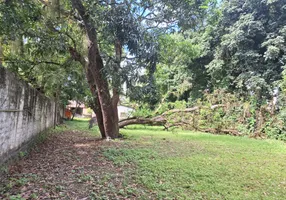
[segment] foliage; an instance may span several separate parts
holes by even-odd
[[[197,127],[214,128],[218,134],[219,132],[225,130],[234,131],[234,132],[238,131],[238,133],[243,135],[247,135],[251,137],[264,137],[280,139],[285,140],[286,133],[284,129],[285,123],[283,120],[283,112],[279,113],[276,112],[275,107],[277,105],[269,104],[265,104],[261,105],[259,101],[254,97],[248,101],[238,99],[235,95],[226,92],[222,90],[215,90],[213,93],[205,95],[203,101],[201,101],[201,105],[224,105],[220,108],[211,109],[202,107],[199,113],[195,116],[198,120]]]
[[[132,116],[137,117],[149,117],[153,115],[153,111],[151,110],[149,105],[144,105],[140,106],[138,109],[137,107],[133,113],[132,111]]]
[[[285,5],[282,0],[273,2],[253,0],[251,1],[226,1],[223,6],[223,13],[219,21],[218,25],[214,28],[213,33],[215,37],[209,38],[210,44],[213,44],[214,51],[213,52],[214,59],[206,66],[207,70],[211,77],[211,82],[214,87],[226,88],[230,91],[234,91],[245,96],[254,95],[259,99],[268,99],[276,86],[274,82],[281,79],[282,68],[284,61],[284,54],[285,48],[284,43],[285,37],[284,33],[285,25]]]
[[[192,62],[193,59],[198,56],[199,50],[198,46],[192,44],[190,39],[184,39],[183,35],[177,34],[170,35],[166,35],[161,37],[159,41],[160,45],[160,54],[159,63],[155,74],[157,85],[162,96],[162,101],[172,101],[180,100],[184,99],[187,100],[188,98],[185,93],[191,90],[194,81],[191,76],[191,72],[188,67]]]
[[[130,101],[137,103],[137,109],[133,116],[150,117],[161,114],[171,109],[182,109],[197,106],[202,108],[197,112],[167,116],[171,127],[183,119],[185,128],[191,129],[206,128],[213,129],[217,132],[227,128],[235,130],[242,134],[285,138],[284,124],[285,72],[286,8],[283,0],[267,1],[250,0],[218,1],[213,0],[197,1],[162,0],[150,1],[140,1],[130,0],[123,3],[119,1],[82,1],[87,14],[95,28],[100,53],[105,67],[100,72],[108,83],[106,93],[116,88],[120,94],[127,96]],[[13,0],[0,2],[0,27],[1,47],[4,59],[1,63],[18,74],[41,92],[64,103],[70,100],[83,101],[91,105],[94,101],[94,83],[87,83],[85,76],[89,73],[75,59],[73,50],[83,57],[85,61],[88,54],[88,45],[84,25],[79,13],[75,11],[70,1],[65,0],[59,1],[19,1]],[[273,95],[280,87],[283,93],[279,97],[279,110],[272,105]],[[216,104],[226,104],[225,106],[212,109],[206,108]],[[120,51],[116,48],[118,43]]]
[[[249,99],[253,96],[260,100],[259,104],[263,104],[265,100],[270,99],[274,91],[277,87],[277,81],[282,80],[282,73],[285,60],[285,11],[285,5],[282,0],[274,1],[260,1],[256,0],[246,1],[236,1],[224,1],[218,4],[212,2],[206,3],[210,7],[206,11],[205,23],[199,29],[195,30],[180,26],[185,31],[174,35],[167,35],[160,40],[160,58],[156,74],[156,78],[159,88],[162,101],[191,100],[191,101],[202,97],[205,90],[211,92],[215,89],[226,89],[230,92],[234,92],[239,95]],[[182,47],[188,47],[185,52]],[[186,16],[185,20],[189,20]]]
[[[60,99],[64,102],[68,99],[84,99],[87,94],[82,92],[82,84],[86,80],[81,76],[86,72],[80,72],[81,65],[73,61],[71,49],[86,57],[88,44],[83,31],[84,29],[80,16],[75,12],[70,1],[65,0],[61,1],[54,0],[48,1],[17,1],[13,0],[1,2],[0,11],[2,17],[0,24],[1,29],[0,36],[3,42],[5,66],[11,69],[42,92]],[[100,53],[105,65],[102,72],[108,81],[110,86],[122,92],[122,86],[125,82],[127,86],[127,94],[134,100],[155,105],[158,101],[159,96],[155,85],[156,81],[153,76],[156,68],[158,44],[157,39],[159,35],[176,27],[180,24],[186,27],[191,27],[200,22],[202,14],[206,9],[206,4],[213,1],[187,1],[175,2],[167,0],[149,1],[128,1],[122,4],[120,1],[95,3],[91,1],[84,1],[84,6],[87,14],[94,25],[99,43]],[[115,45],[118,41],[123,57],[115,55]],[[188,8],[183,10],[184,16],[193,16],[193,20],[184,21],[181,11],[183,7]],[[142,69],[147,72],[142,75]],[[159,26],[160,22],[166,26]],[[76,70],[77,75],[73,76]]]
[[[140,107],[136,108],[135,107],[135,111],[132,112],[132,116],[135,117],[153,117],[162,114],[167,111],[173,109],[184,109],[188,106],[187,105],[185,101],[178,101],[174,102],[167,102],[159,104],[159,107],[156,107],[156,109],[150,109],[150,105],[141,105]]]
[[[191,103],[186,103],[185,101],[167,102],[160,104],[154,111],[150,110],[148,106],[142,106],[136,110],[133,114],[134,117],[157,118],[165,119],[164,125],[166,129],[170,129],[171,127],[175,127],[187,130],[197,130],[219,134],[228,134],[238,136],[242,136],[266,138],[273,138],[281,140],[285,140],[286,133],[285,130],[285,111],[282,109],[278,114],[276,104],[262,104],[254,97],[253,97],[247,101],[239,98],[234,94],[229,93],[225,90],[216,90],[213,92],[204,94],[203,98],[197,100]]]
[[[78,99],[83,100],[84,96],[89,95],[85,93],[87,86],[85,79],[83,77],[83,71],[80,65],[73,61],[68,51],[68,47],[73,45],[82,46],[83,35],[73,23],[67,23],[64,18],[58,18],[57,7],[53,4],[50,6],[44,5],[36,1],[5,1],[0,3],[0,12],[3,17],[0,22],[1,30],[0,36],[2,40],[4,61],[3,65],[18,74],[19,76],[41,92],[66,104],[67,100]],[[60,5],[63,9],[67,7],[64,3]]]

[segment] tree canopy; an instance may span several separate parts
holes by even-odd
[[[164,103],[184,102],[179,105],[193,105],[207,94],[219,90],[223,90],[247,101],[256,98],[259,105],[271,100],[275,91],[284,90],[285,65],[286,7],[284,0],[198,0],[141,0],[105,0],[101,1],[81,0],[3,0],[0,4],[0,21],[1,61],[2,65],[9,68],[40,91],[62,102],[72,99],[84,101],[92,107],[97,116],[101,132],[103,137],[119,137],[118,125],[117,105],[121,96],[125,96],[129,104],[135,104],[139,107],[158,111]]]

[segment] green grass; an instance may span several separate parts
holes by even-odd
[[[90,129],[87,127],[89,127],[89,123],[87,122],[91,119],[85,118],[76,118],[75,116],[74,120],[68,120],[64,121],[64,124],[67,126],[62,126],[62,125],[57,127],[57,130],[69,130],[80,131],[84,132],[89,133],[92,135],[100,137],[100,133],[98,127],[99,126],[94,126]]]
[[[128,128],[120,131],[126,137],[121,148],[109,148],[104,150],[104,156],[120,166],[134,166],[132,179],[156,194],[156,198],[161,199],[285,199],[286,195],[286,147],[285,143],[273,140],[258,140],[241,137],[226,136],[187,131],[166,132],[160,127],[132,126]]]
[[[136,197],[136,199],[256,199],[285,199],[286,195],[286,144],[282,142],[274,140],[258,140],[245,137],[237,137],[222,135],[214,135],[205,133],[179,130],[167,131],[163,131],[162,127],[130,126],[120,131],[124,138],[109,142],[102,146],[102,153],[105,159],[112,161],[114,165],[120,169],[124,169],[122,173],[124,178],[122,182],[123,188],[117,188],[112,185],[113,177],[117,177],[117,172],[108,171],[104,172],[111,185],[103,186],[102,191],[113,191],[122,196],[131,197]],[[66,121],[65,124],[56,128],[55,132],[66,131],[82,131],[100,138],[100,136],[97,126],[90,130],[88,128],[88,120],[76,119],[73,121]],[[80,173],[77,180],[83,183],[91,181],[94,178]],[[91,192],[90,196],[95,199],[99,196],[103,198],[102,194],[95,194]],[[95,155],[101,152],[94,152]]]

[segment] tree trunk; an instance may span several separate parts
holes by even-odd
[[[77,100],[76,102],[76,106],[74,110],[72,112],[72,116],[71,120],[72,122],[78,109],[80,105]]]
[[[190,125],[188,121],[184,121],[183,119],[180,119],[176,121],[170,120],[172,121],[168,121],[168,116],[177,113],[177,114],[189,112],[195,112],[202,108],[209,109],[213,110],[217,108],[225,107],[225,105],[221,104],[217,104],[219,105],[213,105],[209,107],[205,106],[202,107],[196,106],[192,108],[180,109],[174,109],[167,111],[160,115],[156,116],[152,118],[138,118],[136,117],[123,120],[119,122],[119,126],[120,128],[124,128],[125,126],[137,124],[143,125],[160,126],[164,126],[166,130],[167,129],[173,127],[183,127],[187,125],[188,126]],[[235,136],[239,136],[241,135],[239,131],[234,129],[224,129],[204,128],[194,127],[195,129],[200,131],[205,132],[216,134],[221,134],[221,133]]]
[[[95,114],[97,119],[98,125],[101,135],[103,139],[106,138],[105,129],[104,131],[103,117],[101,109],[101,106],[99,101],[96,87],[95,82],[91,73],[89,69],[86,70],[86,75],[89,87],[90,87],[90,90],[94,98],[91,106]]]
[[[119,121],[118,110],[119,94],[117,89],[115,88],[114,87],[113,92],[112,102],[114,117],[114,124],[115,122],[117,132],[119,132],[119,124],[118,126]]]
[[[120,97],[119,91],[120,83],[120,78],[119,76],[117,77],[113,77],[113,90],[112,103],[114,115],[114,122],[116,125],[116,129],[119,133],[119,127],[118,123],[119,123],[118,109],[118,105]],[[116,62],[114,67],[114,71],[118,76],[121,61],[122,55],[122,46],[120,41],[118,40],[120,39],[116,39],[115,42],[115,50]]]
[[[80,0],[71,0],[73,7],[77,10],[83,21],[85,28],[86,33],[89,41],[88,56],[88,62],[87,69],[88,69],[87,73],[91,73],[96,85],[98,97],[103,118],[104,129],[106,137],[115,138],[119,137],[119,131],[117,127],[117,123],[115,123],[114,116],[114,112],[112,103],[109,91],[108,83],[104,75],[104,67],[102,59],[100,55],[97,40],[97,34],[96,29],[85,8]]]
[[[106,137],[104,128],[103,119],[102,113],[100,108],[96,107],[98,108],[94,108],[93,110],[96,115],[96,120],[97,118],[98,125],[101,135],[101,136],[104,140]]]
[[[99,101],[98,94],[96,87],[95,81],[93,76],[89,68],[88,69],[88,64],[84,58],[75,48],[71,47],[69,49],[71,55],[74,59],[75,60],[81,63],[85,71],[86,76],[89,87],[91,92],[93,96],[94,97],[93,102],[89,103],[91,104],[90,106],[93,110],[96,115],[100,132],[103,139],[106,138],[106,137],[103,120],[103,115],[101,109],[101,105]]]
[[[97,121],[100,132],[103,139],[107,138],[106,137],[104,128],[103,119],[102,113],[101,111],[99,99],[98,99],[97,95],[98,94],[94,95],[94,100],[91,106],[96,116]]]
[[[164,126],[167,122],[167,121],[164,117],[160,116],[156,116],[158,117],[150,118],[131,118],[123,120],[119,122],[119,128],[124,128],[126,126],[136,124],[145,125],[160,126]]]
[[[88,67],[90,71],[91,71],[95,81],[97,87],[98,97],[101,107],[101,112],[102,110],[104,128],[106,136],[106,137],[117,138],[119,135],[119,131],[117,127],[117,124],[114,119],[114,112],[112,103],[109,91],[108,83],[103,74],[102,73],[104,67],[103,66],[103,62],[97,48],[94,43],[89,48],[89,52],[88,56],[89,60],[89,65]]]
[[[119,122],[119,126],[120,128],[124,128],[125,126],[138,124],[141,125],[161,126],[164,126],[166,130],[167,129],[173,127],[178,127],[186,125],[186,122],[178,122],[171,124],[167,125],[168,122],[164,117],[160,116],[156,116],[158,117],[150,118],[132,118],[123,120]],[[238,130],[232,129],[222,129],[218,130],[213,128],[199,128],[195,129],[203,132],[206,132],[214,134],[226,134],[236,136],[241,136],[241,135]]]

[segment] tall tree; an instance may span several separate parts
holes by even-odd
[[[216,87],[222,87],[240,94],[246,96],[253,93],[259,99],[267,99],[277,85],[273,84],[281,78],[282,67],[285,62],[285,38],[284,31],[286,23],[285,4],[284,0],[267,1],[251,0],[235,0],[233,1],[226,1],[223,5],[223,15],[218,24],[213,31],[214,36],[208,40],[214,44],[214,58],[207,66],[208,73],[210,74],[212,84]]]
[[[177,7],[171,0],[142,1],[130,0],[122,1],[110,0],[102,1],[62,0],[40,1],[35,0],[31,1],[27,0],[20,1],[12,0],[1,2],[0,8],[1,14],[1,35],[5,45],[5,65],[11,68],[25,79],[46,92],[49,80],[53,80],[58,87],[49,87],[51,91],[56,88],[53,93],[57,94],[63,84],[68,82],[72,76],[69,71],[70,67],[75,69],[82,65],[91,93],[94,98],[92,104],[98,119],[100,129],[103,137],[117,138],[119,134],[117,123],[118,119],[116,111],[122,84],[126,82],[129,88],[134,88],[134,83],[140,81],[142,69],[146,68],[146,91],[154,91],[155,80],[154,75],[158,58],[158,44],[157,39],[160,34],[176,30],[180,22],[187,27],[200,22],[200,6],[206,1],[176,1]],[[20,41],[21,52],[12,52],[12,43]],[[183,23],[182,11],[193,18]]]

